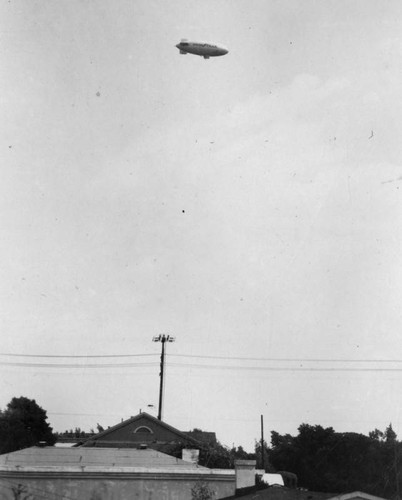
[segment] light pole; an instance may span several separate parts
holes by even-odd
[[[160,370],[160,388],[159,397],[158,420],[162,420],[163,393],[164,372],[165,352],[165,342],[174,342],[175,338],[169,335],[161,334],[158,336],[153,337],[153,341],[162,343],[161,357]]]

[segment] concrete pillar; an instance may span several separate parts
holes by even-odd
[[[254,486],[255,484],[256,464],[256,460],[235,460],[236,484],[236,489],[244,488]]]

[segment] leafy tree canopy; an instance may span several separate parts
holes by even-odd
[[[8,404],[5,410],[0,411],[0,453],[6,453],[36,445],[41,441],[45,441],[49,445],[53,445],[56,440],[51,428],[47,421],[46,411],[44,410],[33,400],[24,397],[14,398]]]
[[[218,441],[214,444],[204,445],[200,450],[199,464],[211,468],[233,469],[236,459],[248,460],[255,459],[255,454],[246,452],[241,446],[237,447],[229,448],[223,445]]]
[[[400,471],[402,460],[402,443],[397,441],[397,437],[390,424],[384,432],[375,429],[367,436],[354,432],[338,433],[331,427],[325,428],[319,425],[301,424],[298,429],[298,435],[292,436],[288,434],[282,435],[274,431],[271,434],[271,447],[265,450],[271,465],[275,470],[283,470],[295,473],[298,477],[298,484],[311,490],[335,493],[342,493],[359,490],[386,498],[398,497],[402,486],[402,475]]]

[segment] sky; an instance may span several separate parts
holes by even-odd
[[[260,434],[260,415],[268,442],[270,430],[294,435],[302,422],[366,434],[377,427],[383,431],[390,422],[402,439],[401,394],[402,354],[402,143],[400,134],[402,61],[402,4],[397,0],[203,0],[135,0],[7,0],[0,4],[0,169],[0,409],[13,397],[28,396],[45,409],[54,431],[112,426],[142,410],[157,415],[161,344],[151,340],[163,332],[176,338],[167,345],[163,420],[182,431],[197,428],[215,432],[222,443],[252,449]],[[229,49],[228,55],[207,60],[193,55],[180,55],[175,46],[182,38],[221,43]]]

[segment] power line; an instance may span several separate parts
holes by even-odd
[[[267,367],[235,366],[192,364],[188,364],[170,363],[170,366],[176,367],[198,368],[210,369],[235,370],[262,371],[288,371],[292,372],[297,371],[324,372],[402,372],[402,367],[396,368],[358,367],[355,368],[351,367],[277,367]]]
[[[325,367],[297,366],[248,366],[234,365],[212,364],[206,364],[170,363],[170,367],[182,369],[186,369],[233,370],[267,372],[271,372],[275,371],[280,372],[402,372],[402,367],[381,367],[365,366],[352,367],[344,366]],[[95,369],[112,368],[116,369],[121,368],[139,368],[144,367],[157,366],[158,362],[128,363],[47,363],[0,361],[0,366],[5,366],[27,368],[73,369]]]
[[[41,358],[84,358],[82,359],[91,358],[117,358],[138,357],[155,356],[158,354],[152,353],[130,354],[120,354],[98,355],[60,355],[38,354],[32,354],[10,353],[0,353],[0,356],[18,357]]]
[[[258,361],[281,362],[315,362],[346,363],[365,363],[370,362],[375,363],[402,363],[402,359],[395,359],[391,360],[381,359],[340,359],[318,358],[274,358],[252,357],[245,357],[223,356],[203,355],[181,354],[170,354],[170,357],[178,357],[195,358],[210,359],[233,360]]]
[[[117,417],[121,417],[121,415],[119,414],[114,414],[94,413],[82,413],[62,412],[47,412],[48,415],[67,416],[83,416],[100,417],[98,416],[105,417],[113,417],[113,418]]]
[[[305,362],[328,363],[402,363],[402,359],[348,359],[310,358],[276,358],[254,357],[221,356],[207,355],[180,354],[170,354],[169,357],[182,357],[187,358],[210,359],[227,360],[250,361],[284,362]],[[27,358],[54,358],[77,359],[87,359],[92,358],[94,359],[109,358],[153,357],[159,356],[155,353],[120,354],[92,355],[61,355],[39,354],[5,353],[0,353],[0,356],[18,357]]]
[[[156,362],[142,363],[95,363],[91,364],[85,363],[78,364],[68,363],[42,363],[20,362],[10,362],[0,361],[0,365],[5,366],[23,367],[40,368],[68,368],[72,369],[79,368],[130,368],[137,367],[156,366],[159,364]]]

